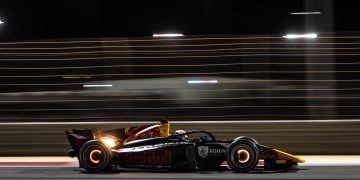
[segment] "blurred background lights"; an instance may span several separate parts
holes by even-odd
[[[64,79],[77,79],[81,78],[86,79],[91,79],[92,77],[88,75],[68,75],[61,77]]]
[[[189,79],[188,84],[217,84],[218,82],[218,80],[190,80]]]
[[[85,84],[87,85],[83,85],[83,87],[111,87],[114,85],[110,84]]]
[[[302,38],[311,39],[317,38],[317,34],[313,33],[309,33],[307,34],[288,34],[284,36],[282,36],[283,38],[290,39]]]
[[[319,15],[322,13],[317,11],[313,11],[311,12],[295,12],[289,13],[292,15]]]
[[[178,37],[185,36],[183,34],[175,33],[166,33],[164,34],[153,34],[153,37]]]

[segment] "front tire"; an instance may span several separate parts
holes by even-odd
[[[240,139],[230,144],[227,151],[227,161],[230,168],[238,172],[248,172],[253,169],[255,168],[258,163],[259,159],[259,151],[257,147],[252,141]]]
[[[256,139],[253,138],[248,136],[240,136],[236,138],[235,137],[234,141],[243,140],[250,141],[254,143],[255,145],[259,144]]]
[[[104,144],[101,142],[96,140],[92,140],[84,144],[80,149],[79,154],[79,158],[80,166],[84,168],[87,172],[94,173],[103,171],[107,169],[111,166],[112,158],[112,153],[110,149]]]

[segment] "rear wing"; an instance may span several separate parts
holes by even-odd
[[[65,131],[66,134],[70,144],[72,148],[73,149],[69,151],[69,156],[72,157],[77,157],[80,149],[82,146],[84,144],[90,140],[94,140],[95,138],[95,134],[93,129],[73,129],[72,132],[70,132],[66,130]]]

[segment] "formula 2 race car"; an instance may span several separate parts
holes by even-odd
[[[171,170],[219,170],[222,163],[226,162],[231,169],[238,172],[247,172],[253,169],[257,166],[260,159],[264,162],[263,169],[287,169],[305,161],[301,158],[260,144],[254,139],[250,137],[242,136],[236,138],[232,141],[218,140],[209,132],[202,130],[193,130],[187,131],[179,130],[174,134],[170,134],[170,125],[167,120],[163,120],[154,125],[146,125],[101,131],[94,129],[73,129],[72,133],[66,131],[72,150],[69,151],[69,156],[78,158],[80,166],[88,172],[100,172],[112,167],[137,168],[165,168]],[[198,135],[197,138],[191,139],[188,137]]]

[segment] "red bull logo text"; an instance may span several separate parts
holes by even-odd
[[[166,149],[166,150],[156,152],[152,151],[147,151],[140,153],[126,153],[125,156],[125,162],[128,164],[134,164],[153,165],[167,165],[172,163],[172,152],[170,149]]]

